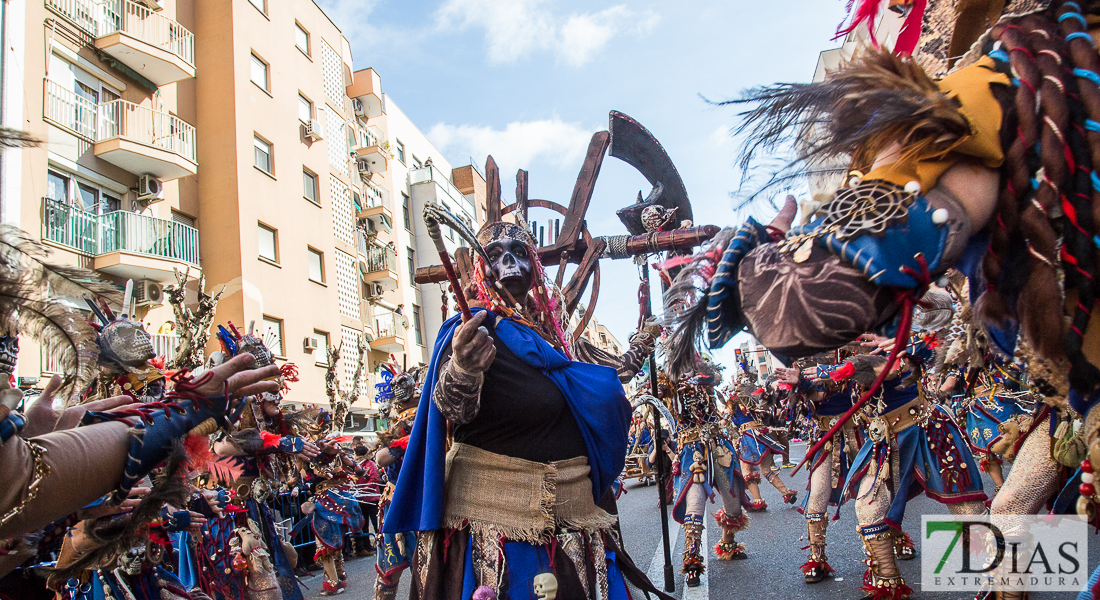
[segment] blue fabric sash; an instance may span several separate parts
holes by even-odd
[[[485,326],[522,360],[547,375],[562,392],[583,436],[587,449],[594,498],[597,503],[624,467],[631,409],[615,370],[608,367],[571,361],[529,328],[504,318],[493,327],[494,315],[490,315]],[[421,398],[392,502],[387,512],[383,529],[387,533],[441,529],[444,498],[446,420],[432,401],[433,390],[439,374],[440,358],[461,322],[456,315],[444,323],[438,336],[423,385]]]

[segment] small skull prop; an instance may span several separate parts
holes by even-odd
[[[119,318],[111,321],[102,327],[97,341],[101,350],[101,359],[127,371],[144,366],[147,361],[155,357],[155,352],[152,345],[152,339],[139,322],[132,321],[126,318]]]
[[[0,375],[6,376],[14,373],[19,347],[18,336],[6,334],[0,337]]]
[[[881,417],[875,417],[869,424],[867,429],[868,435],[873,442],[882,442],[886,438],[888,431],[888,427],[886,421]]]
[[[239,352],[243,353],[247,352],[252,354],[255,359],[254,368],[262,368],[274,363],[274,357],[272,353],[266,346],[260,338],[253,335],[246,335],[242,337],[239,347]]]
[[[533,590],[536,597],[540,600],[555,600],[558,592],[558,583],[556,577],[550,573],[544,573],[533,577]]]

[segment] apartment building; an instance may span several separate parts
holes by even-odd
[[[21,177],[3,182],[0,217],[53,247],[56,261],[91,268],[120,284],[132,278],[138,291],[138,315],[154,335],[158,353],[170,355],[175,347],[171,309],[162,302],[163,286],[175,282],[174,270],[206,275],[206,291],[224,290],[215,321],[250,328],[272,340],[277,358],[297,364],[300,378],[287,400],[327,404],[324,381],[330,347],[343,343],[340,380],[347,391],[358,363],[357,345],[362,339],[369,349],[353,429],[369,425],[380,363],[392,361],[410,366],[425,362],[439,324],[426,328],[425,303],[412,280],[420,249],[416,237],[421,207],[412,206],[413,191],[427,182],[456,197],[450,165],[381,89],[381,77],[371,68],[353,72],[350,44],[314,0],[31,0],[24,3],[20,79],[7,78],[6,99],[17,86],[26,99],[17,118],[5,110],[5,123],[15,120],[42,142],[38,147],[4,153],[3,172],[19,166]],[[24,340],[18,374],[28,386],[55,370],[50,352]],[[476,210],[465,212],[476,228]]]
[[[30,0],[7,4],[5,31],[10,51],[5,54],[4,124],[25,130],[41,142],[38,146],[3,154],[2,220],[41,240],[54,251],[54,262],[91,268],[113,281],[135,280],[139,316],[150,326],[159,352],[174,350],[174,338],[159,327],[171,317],[171,310],[159,304],[162,284],[174,280],[173,269],[197,271],[202,251],[196,219],[199,212],[196,175],[199,166],[193,95],[197,73],[193,14],[190,4],[173,0]],[[50,350],[23,339],[17,376],[27,386],[58,370]]]

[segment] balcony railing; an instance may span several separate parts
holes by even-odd
[[[373,208],[379,206],[384,206],[384,194],[383,189],[368,181],[364,184],[364,192],[366,208]]]
[[[92,142],[98,142],[119,138],[150,146],[174,153],[193,162],[197,162],[196,132],[194,127],[176,116],[120,99],[98,104],[90,102],[62,84],[46,79],[44,117],[59,126],[68,129]]]
[[[364,250],[361,247],[360,252],[366,265],[366,273],[372,273],[388,270],[395,271],[397,262],[396,251],[388,247],[381,247],[372,245]]]
[[[96,256],[122,251],[184,262],[198,266],[200,262],[198,230],[182,223],[123,211],[118,211],[96,215],[53,199],[44,198],[43,238],[74,249],[87,255]]]
[[[45,83],[45,100],[44,115],[46,119],[60,126],[68,129],[90,141],[95,141],[97,137],[97,124],[99,120],[99,105],[79,96],[73,90],[46,78]]]
[[[152,344],[156,355],[165,357],[166,364],[171,364],[175,357],[176,348],[178,343],[178,337],[174,334],[151,334]]]
[[[375,325],[378,338],[397,337],[404,337],[406,330],[406,317],[388,311],[375,317]]]
[[[158,47],[178,56],[189,64],[194,66],[194,34],[177,22],[139,3],[129,0],[46,0],[47,6],[96,38],[120,32],[153,46]]]
[[[74,23],[92,35],[96,35],[98,31],[97,22],[97,3],[92,0],[46,0],[46,5],[53,10]]]
[[[194,65],[194,35],[177,22],[149,8],[131,0],[109,0],[103,4],[105,13],[98,32],[98,37],[121,32],[154,46],[159,47],[180,57],[190,65]],[[49,0],[55,2],[65,0]]]
[[[45,198],[44,203],[44,213],[43,217],[44,238],[90,255],[97,254],[99,225],[97,216],[53,199]]]
[[[179,155],[197,163],[195,128],[176,116],[123,100],[114,100],[99,105],[100,135],[97,142],[117,137],[159,148]]]
[[[435,182],[439,187],[444,195],[448,197],[453,205],[462,207],[472,218],[476,219],[476,209],[472,201],[468,200],[454,185],[449,178],[439,169],[432,164],[418,169],[410,170],[408,176],[409,186],[427,182]]]

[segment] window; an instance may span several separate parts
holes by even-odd
[[[271,340],[268,345],[269,349],[277,356],[285,356],[285,350],[283,342],[283,320],[263,315],[264,340]]]
[[[256,55],[252,53],[251,58],[251,81],[265,91],[270,91],[268,73],[268,64]]]
[[[401,192],[404,224],[406,230],[412,233],[412,229],[410,213],[410,199],[407,193]]]
[[[261,258],[274,262],[278,262],[277,241],[277,231],[262,224],[258,224],[258,251]]]
[[[446,226],[446,235],[449,240],[454,241],[455,237],[454,236],[454,229]],[[444,202],[441,204],[444,210],[448,212],[452,212],[450,207]]]
[[[416,269],[415,258],[415,251],[411,248],[407,248],[407,257],[409,277],[409,282],[411,286],[415,280],[415,273]]]
[[[185,214],[172,210],[171,215],[172,221],[191,227],[195,227],[195,218]]]
[[[406,160],[405,151],[405,147],[403,143],[399,140],[395,140],[396,156],[399,161],[404,165]]]
[[[256,167],[268,174],[273,174],[272,145],[258,136],[254,136],[254,163]]]
[[[420,307],[414,303],[412,306],[412,315],[415,338],[415,342],[419,345],[423,346],[423,337],[420,313]]]
[[[260,11],[265,14],[267,13],[267,0],[250,0],[251,3]]]
[[[306,199],[316,204],[319,204],[318,181],[317,176],[309,171],[308,169],[303,169],[303,194]]]
[[[416,169],[420,169],[423,167],[422,163],[415,155],[411,155],[412,160],[412,164],[411,168],[415,170]]]
[[[312,248],[308,248],[308,257],[309,279],[318,283],[325,283],[324,272],[324,260],[323,253]]]
[[[69,177],[51,170],[52,171],[48,171],[47,190],[47,197],[58,202],[68,204],[68,193]]]
[[[302,52],[308,56],[310,56],[310,35],[297,21],[295,24],[295,44]]]
[[[313,334],[314,339],[317,343],[317,348],[314,352],[315,364],[328,365],[328,359],[327,355],[329,344],[329,334],[326,332],[314,329]]]
[[[308,123],[313,117],[313,103],[303,95],[299,93],[299,118],[301,122]]]

